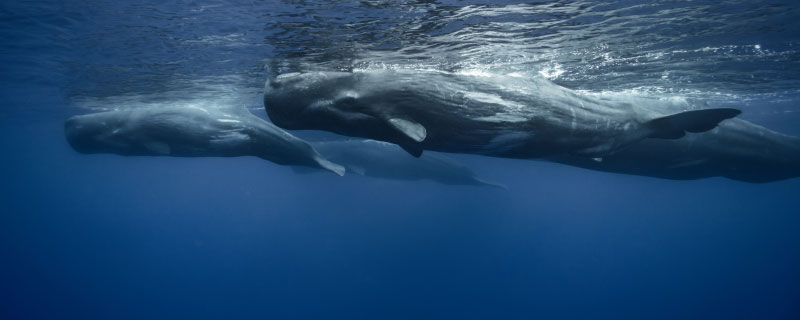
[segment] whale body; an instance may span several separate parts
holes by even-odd
[[[372,140],[339,140],[335,141],[324,141],[311,143],[320,153],[328,159],[342,165],[347,169],[348,173],[384,179],[413,181],[420,180],[428,180],[447,185],[465,185],[497,187],[505,190],[503,185],[487,182],[477,177],[475,173],[469,168],[448,157],[431,153],[425,153],[421,157],[416,158],[408,154],[397,145],[385,142]]]
[[[65,134],[70,145],[77,151],[83,153],[110,153],[129,156],[221,157],[254,156],[282,165],[296,165],[324,169],[342,176],[345,171],[344,167],[329,161],[317,152],[310,144],[275,126],[253,115],[244,108],[223,108],[196,106],[187,106],[175,107],[169,106],[110,111],[74,116],[65,121]]]
[[[781,134],[741,119],[734,119],[721,123],[718,128],[711,131],[688,136],[678,140],[664,140],[648,139],[604,157],[591,159],[566,155],[552,157],[547,160],[593,170],[647,176],[677,180],[687,180],[720,176],[735,180],[756,183],[772,182],[800,176],[800,138]]]
[[[662,99],[624,98],[577,92],[556,85],[544,79],[490,74],[456,74],[440,72],[379,70],[362,72],[316,72],[283,74],[267,81],[264,98],[265,108],[275,123],[289,129],[322,129],[346,135],[368,137],[398,144],[414,155],[424,149],[517,158],[536,158],[594,170],[682,180],[720,176],[747,182],[771,182],[800,176],[800,138],[781,134],[741,119],[729,119],[739,114],[738,110],[725,108],[709,109],[702,104],[666,102]]]
[[[772,182],[800,176],[800,138],[776,132],[759,125],[740,119],[731,119],[721,123],[715,128],[706,132],[690,134],[680,139],[667,140],[663,139],[646,139],[600,158],[588,158],[569,155],[559,155],[546,158],[547,160],[593,170],[647,176],[677,180],[699,179],[719,176],[735,180],[756,183]],[[608,99],[642,106],[655,112],[675,112],[705,103],[681,98],[652,99],[622,94],[603,94]]]
[[[315,129],[394,143],[416,156],[427,150],[516,158],[542,158],[555,155],[567,155],[592,158],[608,155],[646,139],[680,139],[688,132],[703,132],[714,128],[722,121],[737,116],[741,111],[728,108],[707,109],[662,113],[628,103],[619,103],[580,93],[554,84],[543,78],[525,78],[506,75],[449,73],[445,72],[406,70],[368,70],[356,72],[313,72],[282,74],[268,80],[265,86],[264,105],[272,123],[287,129]]]

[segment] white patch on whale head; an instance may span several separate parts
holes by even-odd
[[[359,98],[360,95],[356,92],[351,90],[345,90],[347,91],[342,91],[337,97],[337,101],[338,99],[351,98],[355,99]]]
[[[308,105],[309,110],[310,109],[314,109],[325,108],[332,106],[334,104],[332,100],[325,99],[323,100],[318,100]]]

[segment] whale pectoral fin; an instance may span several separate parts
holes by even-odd
[[[683,137],[688,132],[695,133],[704,132],[715,128],[722,121],[738,116],[741,112],[740,110],[731,108],[715,108],[713,109],[707,109],[687,111],[663,117],[657,118],[645,123],[645,126],[651,131],[647,138],[668,139],[677,139]]]
[[[403,143],[399,143],[398,146],[399,146],[404,150],[414,157],[418,158],[422,155],[423,151],[423,149],[419,144]]]
[[[397,130],[413,140],[417,142],[421,142],[426,139],[427,133],[426,128],[420,124],[413,121],[397,118],[391,118],[387,120],[387,121],[391,127]]]
[[[319,156],[315,156],[314,159],[318,165],[322,168],[330,171],[340,176],[344,175],[346,170],[345,167],[329,161]]]

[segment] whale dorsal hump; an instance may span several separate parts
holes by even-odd
[[[387,121],[393,128],[399,131],[413,140],[417,142],[422,142],[426,138],[427,132],[424,126],[420,124],[413,121],[397,118],[391,118]]]
[[[704,132],[715,128],[722,121],[738,116],[741,112],[740,110],[731,108],[716,108],[712,109],[707,109],[687,111],[667,116],[654,119],[646,123],[646,126],[652,131],[647,138],[670,139],[677,139],[683,137],[688,132],[695,133]]]

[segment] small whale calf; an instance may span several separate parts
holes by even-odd
[[[167,106],[112,111],[73,116],[65,122],[65,134],[70,145],[77,151],[83,153],[110,153],[122,155],[152,156],[201,157],[211,156],[220,157],[255,156],[279,164],[312,167],[330,171],[342,176],[345,172],[345,168],[326,159],[321,155],[308,143],[253,115],[243,107],[239,108],[223,108],[196,106]]]
[[[313,142],[312,145],[327,158],[346,167],[348,173],[384,179],[413,181],[420,180],[428,180],[447,185],[466,185],[495,187],[505,189],[502,185],[484,181],[477,177],[471,169],[447,157],[431,153],[427,153],[418,158],[409,155],[398,146],[390,143],[372,140],[342,140],[338,141]]]

